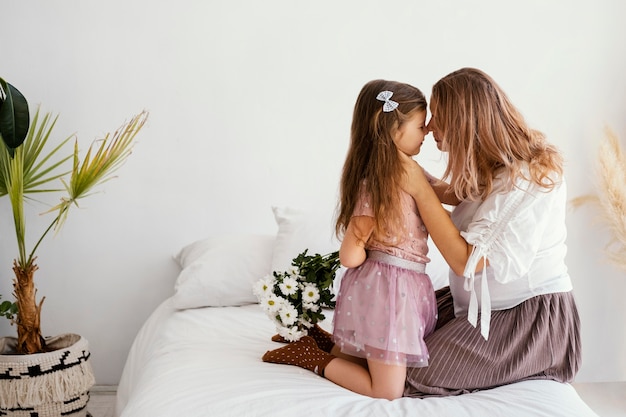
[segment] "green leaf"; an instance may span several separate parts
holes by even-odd
[[[11,320],[14,318],[18,311],[18,307],[16,303],[7,300],[0,303],[0,316],[4,317]]]
[[[15,228],[15,232],[18,245],[18,264],[25,268],[28,263],[28,258],[26,252],[26,245],[24,209],[24,202],[31,198],[26,194],[54,191],[54,189],[47,188],[48,183],[59,178],[63,173],[59,168],[70,157],[56,154],[66,152],[61,148],[67,139],[50,151],[43,150],[49,138],[56,119],[47,114],[40,120],[38,108],[35,114],[25,141],[13,151],[13,155],[10,155],[10,148],[0,145],[0,197],[8,195],[12,209]]]
[[[23,143],[28,133],[30,121],[28,106],[28,102],[21,92],[0,77],[0,134],[10,153],[13,157],[13,150]]]

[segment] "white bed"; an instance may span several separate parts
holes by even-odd
[[[438,416],[508,416],[582,417],[597,416],[583,401],[571,385],[548,381],[527,381],[461,396],[421,399],[403,398],[393,401],[373,399],[350,392],[313,373],[296,367],[262,362],[261,357],[265,351],[281,346],[269,339],[275,332],[274,326],[255,301],[251,288],[253,281],[274,270],[284,270],[292,257],[306,248],[321,253],[335,247],[336,243],[326,238],[315,240],[322,230],[326,230],[328,220],[312,220],[310,214],[284,208],[274,210],[279,229],[276,236],[259,235],[218,237],[192,243],[181,250],[176,257],[182,268],[173,296],[162,303],[151,315],[138,334],[129,353],[117,393],[117,415],[123,417],[280,416]],[[440,259],[434,259],[429,272],[434,276],[436,286],[441,286],[440,274],[445,268]],[[328,311],[327,318],[321,325],[330,330],[333,311]]]

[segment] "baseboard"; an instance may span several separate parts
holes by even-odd
[[[94,385],[90,390],[90,392],[94,393],[103,394],[108,394],[106,393],[115,394],[117,391],[117,385]]]

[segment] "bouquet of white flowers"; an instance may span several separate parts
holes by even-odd
[[[288,271],[283,272],[273,271],[272,275],[268,275],[259,280],[254,286],[254,292],[258,299],[262,308],[276,325],[278,333],[285,339],[289,341],[295,341],[307,334],[307,329],[325,318],[322,307],[334,308],[335,304],[332,288],[336,272],[340,268],[339,253],[335,252],[325,255],[316,254],[312,256],[307,254],[308,249],[305,250],[292,260],[292,265]]]

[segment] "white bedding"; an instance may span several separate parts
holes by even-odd
[[[507,416],[584,417],[597,416],[581,399],[571,385],[548,381],[527,381],[463,396],[420,399],[403,398],[393,401],[373,399],[350,392],[315,374],[296,367],[265,363],[260,359],[264,352],[280,346],[269,339],[275,333],[273,325],[256,304],[236,307],[211,307],[182,310],[174,308],[171,297],[158,307],[144,325],[133,344],[118,388],[117,415],[124,417],[270,416],[275,417],[316,416],[413,416],[420,417]],[[331,317],[329,313],[323,327],[329,328]]]

